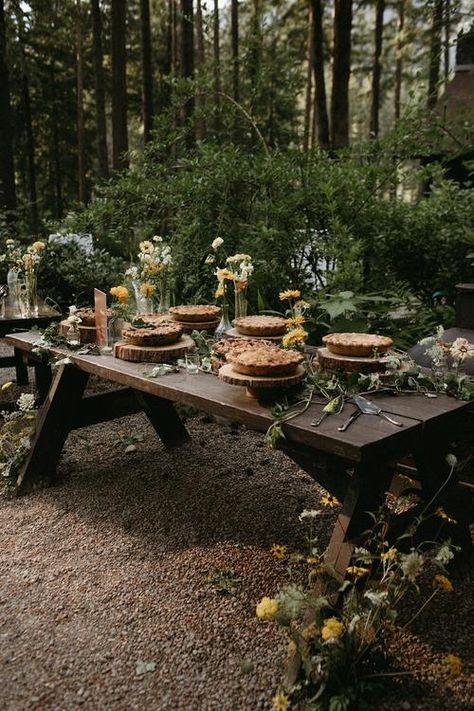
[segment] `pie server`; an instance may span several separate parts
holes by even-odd
[[[368,415],[377,415],[385,419],[394,425],[400,427],[404,424],[390,417],[386,414],[374,403],[370,401],[362,396],[358,395],[354,395],[353,398],[354,401],[363,414]]]

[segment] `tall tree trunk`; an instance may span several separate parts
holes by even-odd
[[[202,7],[201,0],[197,0],[196,11],[196,54],[199,71],[201,74],[205,69],[205,60],[204,37]],[[197,140],[203,141],[206,135],[205,109],[206,103],[206,97],[200,90],[196,98],[196,130]]]
[[[445,90],[448,83],[449,75],[449,68],[450,64],[449,59],[450,50],[451,14],[451,4],[450,0],[445,0],[444,17],[444,80]]]
[[[77,141],[78,163],[78,196],[79,202],[84,203],[86,199],[85,172],[85,147],[84,124],[84,107],[83,103],[84,95],[83,39],[82,34],[82,14],[80,0],[77,0],[76,5],[76,93],[77,119]]]
[[[4,1],[0,0],[0,205],[7,210],[14,210],[16,206],[16,191],[14,169],[10,93],[9,72],[7,58],[6,38],[4,8]]]
[[[326,92],[323,30],[323,9],[322,0],[311,0],[311,6],[312,12],[314,37],[313,66],[315,85],[315,96],[314,117],[313,126],[317,128],[318,142],[321,148],[326,149],[330,148],[329,123]]]
[[[385,0],[377,0],[376,5],[376,14],[374,40],[374,53],[372,75],[371,107],[370,112],[370,136],[374,138],[378,136],[379,132],[380,92],[381,66],[381,58],[383,39]]]
[[[58,119],[56,87],[56,66],[53,58],[49,70],[49,80],[51,96],[50,103],[51,108],[50,115],[51,126],[52,150],[52,167],[54,178],[54,217],[58,219],[62,219],[63,213],[62,182],[62,173],[59,132]]]
[[[182,57],[182,73],[183,77],[190,80],[194,78],[194,34],[193,11],[193,0],[181,0],[182,26],[181,43]],[[186,123],[189,123],[193,116],[194,112],[194,97],[190,97],[186,102],[184,108],[184,116]],[[187,140],[188,145],[192,145],[194,141],[194,132],[191,126],[188,126]]]
[[[431,29],[430,48],[430,62],[429,67],[428,90],[427,107],[431,110],[435,108],[438,98],[438,89],[440,69],[440,62],[442,47],[442,43],[441,39],[443,18],[443,0],[435,0],[433,8],[433,12]]]
[[[304,123],[303,142],[303,152],[307,154],[309,147],[312,107],[312,78],[314,59],[314,40],[313,17],[313,13],[311,7],[310,7],[308,15],[308,27],[307,50],[307,67],[306,80],[305,103]]]
[[[112,52],[112,123],[113,145],[113,170],[121,170],[128,167],[128,158],[124,155],[128,150],[127,111],[126,66],[126,0],[112,0],[111,4]]]
[[[336,149],[348,146],[349,142],[349,82],[351,66],[351,40],[352,18],[352,0],[335,0],[334,27],[332,89],[331,110],[331,131],[332,147]]]
[[[398,26],[397,31],[396,54],[395,81],[394,101],[395,119],[395,123],[398,123],[401,113],[401,99],[402,83],[403,61],[403,55],[404,41],[403,36],[405,20],[405,6],[406,0],[399,0],[398,7]]]
[[[94,75],[95,87],[96,130],[97,134],[97,152],[99,173],[100,177],[107,178],[109,174],[108,160],[107,137],[105,105],[105,87],[103,61],[102,26],[102,18],[99,0],[91,0],[93,35]]]
[[[238,0],[232,0],[231,5],[231,36],[232,58],[232,79],[233,97],[236,102],[239,102],[240,98],[240,70],[239,47],[239,5]]]
[[[153,126],[153,82],[152,59],[150,12],[149,0],[140,0],[141,46],[142,44],[142,111],[143,117],[144,139],[145,143],[150,142]]]
[[[220,106],[221,100],[220,93],[221,89],[220,80],[220,38],[219,11],[218,0],[214,0],[213,13],[213,56],[214,98],[214,126],[215,136],[218,136],[220,129]]]
[[[29,80],[25,64],[24,63],[22,81],[22,95],[25,117],[26,144],[28,165],[28,183],[30,203],[30,221],[32,233],[37,234],[39,230],[38,208],[37,199],[36,176],[35,149],[34,136],[32,122],[31,101],[30,97]]]

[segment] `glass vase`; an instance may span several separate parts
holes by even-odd
[[[125,318],[114,316],[109,319],[108,324],[108,346],[112,349],[114,344],[122,340],[122,333],[125,326]]]
[[[16,291],[19,307],[20,314],[22,318],[38,317],[37,283],[36,274],[34,271],[26,271],[23,277],[19,277],[17,280]]]
[[[132,284],[134,291],[135,300],[136,306],[136,315],[153,313],[153,302],[152,298],[145,296],[141,291],[141,282],[137,280],[133,280]]]
[[[165,278],[162,278],[159,285],[159,301],[157,309],[157,312],[161,314],[168,312],[170,305],[170,296],[167,281]]]
[[[20,316],[17,288],[18,276],[18,272],[10,267],[7,276],[8,293],[6,299],[6,311],[7,315],[13,317]]]
[[[222,310],[221,319],[215,331],[215,337],[218,339],[223,337],[225,333],[232,329],[232,325],[229,319],[229,306],[225,301],[222,305]]]
[[[247,316],[247,304],[248,306],[247,297],[247,287],[240,287],[236,286],[234,294],[235,302],[235,318],[243,317]]]

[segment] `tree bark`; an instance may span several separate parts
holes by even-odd
[[[128,159],[125,154],[128,150],[127,111],[126,66],[126,0],[112,0],[111,5],[112,49],[112,123],[113,145],[113,170],[122,170],[128,167]]]
[[[36,176],[35,149],[34,136],[32,122],[31,101],[30,97],[29,82],[26,66],[23,67],[22,87],[22,97],[25,115],[25,121],[26,143],[28,166],[28,183],[30,203],[30,211],[31,229],[33,234],[37,234],[39,230],[38,205],[37,202]]]
[[[9,71],[7,57],[4,4],[3,0],[0,0],[0,204],[5,210],[12,211],[16,208],[16,191],[14,169],[12,125]]]
[[[84,203],[86,199],[85,172],[85,147],[84,124],[84,105],[83,105],[84,91],[83,43],[82,30],[82,14],[80,0],[77,0],[76,5],[76,70],[76,95],[77,117],[77,141],[78,163],[78,196],[79,202]]]
[[[151,140],[151,134],[153,127],[153,81],[152,58],[150,15],[150,11],[149,0],[140,0],[140,14],[141,34],[142,56],[142,106],[144,137],[145,144]]]
[[[311,0],[311,5],[313,21],[314,42],[313,61],[313,68],[315,84],[315,93],[314,120],[313,125],[317,128],[318,142],[321,148],[329,150],[330,144],[329,127],[325,75],[324,47],[323,34],[323,9],[322,0]]]
[[[182,25],[181,42],[182,77],[190,80],[194,78],[194,40],[193,17],[193,0],[181,0]],[[186,102],[184,108],[184,117],[187,123],[192,119],[194,111],[194,98],[190,97]],[[193,141],[193,132],[189,126],[188,139],[188,143]]]
[[[232,59],[232,75],[233,97],[236,102],[239,102],[240,98],[240,78],[239,41],[239,5],[238,0],[232,0],[231,5],[231,37]]]
[[[213,13],[213,55],[214,99],[214,128],[215,136],[218,136],[220,129],[220,106],[221,100],[220,93],[221,89],[220,76],[220,38],[219,11],[218,0],[214,0]]]
[[[52,146],[52,170],[54,177],[54,215],[57,219],[61,219],[63,215],[62,178],[59,130],[57,114],[57,99],[55,85],[56,87],[56,69],[54,59],[52,59],[49,71],[49,77],[51,96],[51,109],[50,113]]]
[[[441,40],[443,17],[443,0],[435,0],[433,8],[433,12],[431,29],[430,48],[430,61],[429,68],[428,89],[427,106],[430,111],[435,108],[438,98],[438,90],[440,70],[440,61],[442,48],[441,44]]]
[[[444,80],[445,90],[448,83],[449,77],[449,55],[450,51],[451,15],[451,4],[450,0],[445,0],[444,17]]]
[[[396,125],[400,119],[401,111],[401,97],[402,83],[403,61],[403,49],[404,45],[403,36],[405,20],[405,4],[406,0],[400,0],[398,6],[398,26],[397,31],[396,54],[395,82],[394,99],[395,121]]]
[[[102,18],[99,0],[91,0],[92,23],[93,29],[93,45],[94,69],[96,122],[97,142],[97,152],[99,176],[106,179],[109,175],[108,158],[107,137],[105,103],[105,87],[103,61],[102,26]]]
[[[383,39],[385,0],[377,0],[376,5],[376,13],[374,41],[374,53],[372,75],[371,107],[370,112],[370,137],[374,138],[378,136],[379,132],[380,93],[381,65],[381,59]]]
[[[205,69],[205,58],[204,35],[202,9],[201,0],[197,0],[196,11],[196,54],[199,71],[201,74]],[[206,98],[204,94],[200,92],[196,98],[196,130],[197,140],[203,141],[206,135],[206,127],[205,114]]]
[[[304,123],[303,142],[303,152],[307,154],[309,147],[312,108],[312,78],[314,59],[314,40],[313,17],[313,13],[311,7],[310,7],[308,15],[308,28],[307,51],[307,67],[306,80],[305,103]]]
[[[335,0],[334,27],[332,87],[331,114],[331,136],[333,149],[346,147],[349,143],[349,82],[351,66],[351,40],[352,18],[352,0]]]

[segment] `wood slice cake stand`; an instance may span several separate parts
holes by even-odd
[[[79,336],[79,340],[81,344],[88,344],[96,342],[97,334],[95,326],[88,326],[78,325]],[[59,327],[60,333],[66,337],[69,330],[70,324],[66,320],[60,321]]]
[[[264,376],[254,376],[242,374],[236,371],[231,363],[222,366],[218,372],[218,376],[222,381],[232,385],[245,386],[247,396],[251,398],[258,398],[262,390],[267,394],[273,390],[278,390],[279,388],[292,386],[300,382],[305,376],[306,372],[303,366],[299,365],[294,373],[290,375],[278,377]]]
[[[180,325],[184,331],[189,333],[195,330],[202,331],[206,331],[215,330],[220,320],[215,320],[204,322],[200,322],[184,321],[173,318],[172,321]]]
[[[326,347],[322,347],[317,349],[319,367],[324,370],[343,370],[347,372],[358,372],[362,373],[373,372],[382,372],[386,370],[384,360],[388,355],[394,355],[389,352],[384,354],[379,357],[347,356],[333,353]],[[406,369],[406,364],[401,363],[400,371]]]
[[[172,344],[161,346],[138,346],[123,342],[114,343],[114,357],[124,360],[135,362],[160,363],[164,363],[184,357],[186,353],[190,352],[195,348],[195,344],[192,338],[187,335],[182,335],[180,339]]]
[[[222,335],[226,338],[241,338],[251,340],[256,340],[254,339],[262,340],[266,340],[271,341],[277,343],[281,342],[283,335],[275,336],[257,335],[253,335],[243,334],[239,332],[237,328],[233,327]]]

